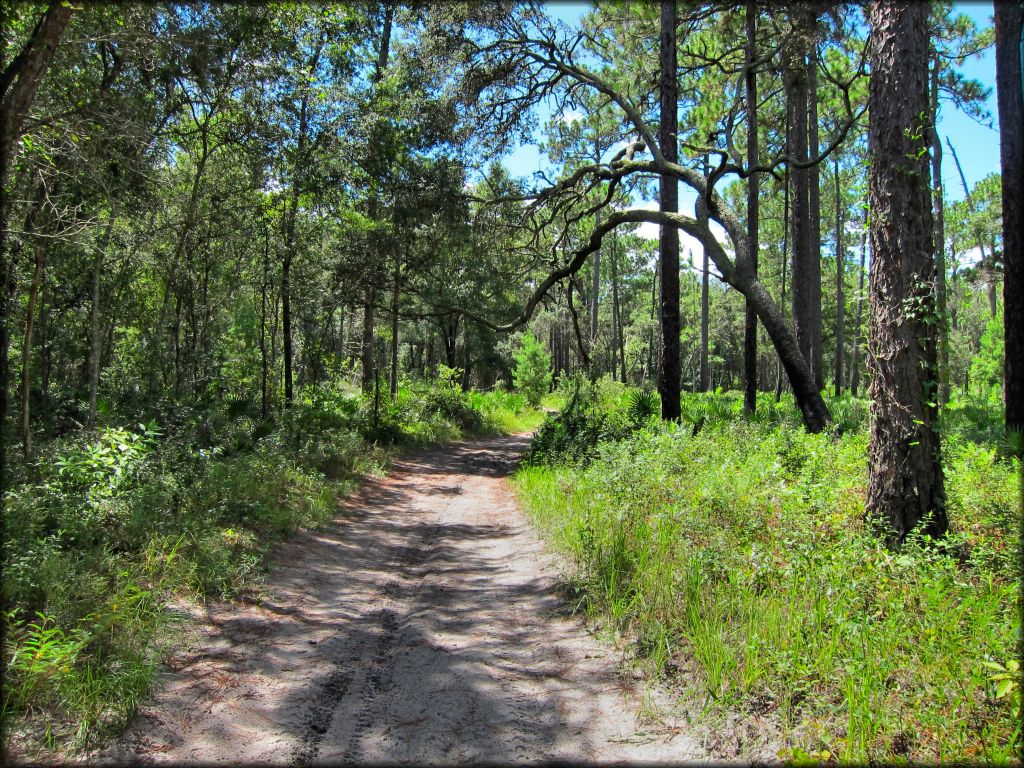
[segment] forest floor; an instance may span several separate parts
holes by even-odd
[[[594,636],[571,610],[558,562],[535,534],[506,480],[529,437],[524,434],[438,446],[397,460],[387,478],[369,481],[328,527],[301,533],[277,548],[271,570],[260,592],[240,602],[177,606],[185,615],[181,638],[151,700],[142,707],[124,736],[89,761],[105,763],[352,763],[503,763],[523,761],[678,762],[707,758],[694,732],[670,715],[671,697],[630,673],[619,650]]]

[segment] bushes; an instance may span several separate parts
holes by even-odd
[[[978,759],[1003,761],[1020,752],[1020,732],[1014,696],[997,694],[1021,629],[1015,610],[1020,462],[997,459],[995,448],[954,438],[943,445],[952,530],[943,547],[913,541],[897,554],[887,550],[863,527],[867,437],[862,425],[835,437],[790,426],[788,413],[776,424],[723,416],[734,407],[728,393],[717,408],[695,408],[683,424],[641,429],[616,442],[600,441],[590,451],[590,464],[522,468],[515,481],[531,516],[578,565],[576,576],[587,610],[635,640],[637,652],[663,671],[692,663],[712,711],[771,712],[782,726],[788,756],[888,761],[900,757],[933,760]],[[842,418],[861,424],[858,402],[852,402]],[[693,418],[706,420],[696,436]]]

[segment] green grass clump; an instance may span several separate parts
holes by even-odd
[[[586,610],[635,640],[638,652],[657,668],[696,667],[694,683],[704,693],[709,711],[774,712],[783,730],[787,755],[861,762],[898,759],[1006,761],[1020,755],[1019,700],[1009,681],[1018,638],[1016,550],[1019,527],[1019,460],[1000,460],[995,449],[960,439],[946,440],[944,454],[952,531],[940,546],[913,540],[898,552],[888,551],[864,525],[867,439],[861,405],[852,400],[837,410],[848,423],[840,437],[807,434],[780,410],[749,421],[739,417],[731,394],[690,399],[681,424],[650,424],[619,441],[598,443],[589,465],[527,466],[516,475],[518,492],[540,528],[577,563],[580,593]]]

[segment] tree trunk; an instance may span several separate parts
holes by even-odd
[[[865,230],[861,242],[861,249],[858,276],[858,288],[856,304],[851,371],[850,391],[855,398],[858,394],[859,380],[859,357],[861,341],[860,333],[862,316],[862,309],[864,293],[864,281],[867,244],[867,231]]]
[[[89,378],[89,400],[87,420],[88,427],[95,427],[96,421],[97,397],[100,369],[101,337],[100,308],[100,294],[102,271],[105,253],[109,246],[116,217],[116,203],[112,201],[107,223],[103,234],[97,246],[93,267],[90,315]]]
[[[990,312],[990,316],[994,318],[997,312],[996,296],[995,257],[994,249],[986,253],[982,231],[976,229],[975,234],[981,259],[980,264],[986,285]],[[953,157],[964,192],[968,209],[972,215],[977,211],[954,146],[947,135],[946,141]]]
[[[613,315],[615,330],[612,344],[613,348],[618,348],[618,357],[621,369],[621,383],[626,384],[627,380],[627,374],[623,326],[622,328],[621,308],[619,294],[618,259],[618,242],[616,238],[613,242],[611,259]],[[616,373],[613,365],[613,379]]]
[[[932,51],[932,68],[930,78],[930,131],[932,187],[933,191],[934,241],[936,269],[935,291],[936,295],[936,306],[939,318],[938,345],[939,407],[944,406],[948,402],[950,393],[949,374],[949,337],[947,317],[947,296],[944,221],[944,190],[941,171],[942,159],[942,147],[937,128],[937,122],[939,111],[939,85],[940,63],[937,52]]]
[[[661,276],[660,308],[661,328],[658,383],[663,420],[678,420],[681,414],[680,393],[679,243],[678,229],[664,226],[660,229],[659,246],[659,261]],[[658,140],[661,151],[667,162],[674,163],[678,160],[677,98],[676,0],[662,0],[660,20],[660,113]],[[662,176],[660,181],[659,205],[661,212],[678,213],[678,182],[676,178]]]
[[[996,62],[996,81],[1000,129],[1003,225],[1004,297],[1004,387],[1006,430],[1024,430],[1024,84],[1022,80],[1021,48],[1024,31],[1024,4],[998,1],[995,7]]]
[[[399,307],[401,276],[401,256],[396,251],[393,276],[392,313],[392,322],[391,329],[392,335],[390,369],[390,397],[393,402],[397,397],[398,382],[399,320]]]
[[[592,297],[590,307],[590,345],[592,350],[596,349],[599,326],[599,304],[601,248],[594,251],[593,260]],[[594,145],[595,155],[595,163],[600,163],[601,157],[600,135],[595,133]],[[601,213],[599,209],[595,214],[595,228],[600,226],[601,220]]]
[[[792,267],[791,288],[793,320],[799,347],[816,380],[820,382],[820,355],[816,358],[816,350],[820,351],[820,341],[816,342],[816,335],[820,337],[820,255],[814,253],[814,234],[811,189],[814,178],[811,168],[791,168],[792,189],[791,209],[792,229]],[[798,162],[806,162],[809,157],[809,142],[808,125],[809,109],[806,21],[807,10],[802,8],[794,16],[795,35],[788,49],[784,75],[786,90],[787,120],[787,153]]]
[[[937,373],[930,175],[927,132],[928,102],[928,5],[914,3],[899,5],[877,0],[871,4],[869,132],[872,160],[869,170],[871,265],[868,364],[872,374],[869,390],[871,404],[867,514],[883,528],[889,546],[901,544],[910,530],[922,522],[925,534],[940,535],[948,529],[936,417]]]
[[[747,113],[747,168],[755,168],[759,162],[756,74],[754,67],[756,56],[756,35],[757,5],[755,0],[747,0],[745,14],[746,41],[745,54],[745,97]],[[757,386],[757,317],[755,309],[748,298],[745,304],[744,329],[744,409],[749,413],[756,411]],[[747,234],[750,245],[750,260],[754,279],[758,278],[759,238],[759,175],[751,172],[747,185]]]
[[[269,280],[270,242],[269,227],[265,227],[264,231],[265,241],[262,280],[260,288],[261,299],[260,312],[260,343],[261,365],[261,414],[265,419],[268,413],[268,390],[269,370],[267,340],[267,292]]]
[[[838,158],[834,161],[835,199],[835,224],[836,290],[837,301],[836,322],[836,349],[834,378],[835,386],[835,396],[840,397],[842,387],[843,365],[845,338],[844,276],[845,272],[845,248],[843,242],[843,229],[839,165]]]
[[[293,400],[293,375],[292,366],[293,356],[291,326],[290,297],[290,278],[291,256],[288,252],[284,258],[282,264],[281,293],[284,377],[284,405],[286,409],[290,408]]]
[[[31,353],[35,308],[45,271],[48,244],[45,239],[38,242],[35,249],[35,264],[29,292],[23,334],[21,361],[22,365],[21,378],[22,401],[21,406],[21,433],[24,459],[27,464],[32,454],[30,415]]]
[[[783,230],[783,244],[780,263],[780,272],[781,278],[779,310],[785,319],[786,299],[786,280],[789,257],[791,207],[790,206],[790,171],[788,165],[784,172]],[[783,368],[780,359],[779,364],[775,395],[776,403],[780,401],[784,385]]]
[[[24,120],[34,100],[42,79],[50,65],[72,12],[72,5],[58,0],[52,0],[20,52],[5,66],[0,79],[0,194],[5,198],[16,147],[21,136]],[[5,508],[4,492],[9,486],[8,479],[6,430],[9,408],[9,375],[8,356],[10,341],[9,325],[15,286],[14,258],[8,259],[8,218],[10,207],[6,198],[0,202],[0,278],[5,282],[0,288],[0,516]]]
[[[808,201],[810,226],[809,272],[807,281],[808,295],[808,317],[811,355],[808,361],[819,389],[823,388],[822,318],[821,263],[821,206],[820,201],[821,169],[819,163],[809,168],[810,174]],[[808,33],[811,37],[808,45],[807,89],[808,157],[817,157],[820,151],[819,144],[817,101],[817,64],[816,13],[808,18]]]

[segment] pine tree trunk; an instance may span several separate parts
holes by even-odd
[[[944,217],[944,190],[941,171],[942,161],[942,147],[937,128],[937,122],[939,110],[939,78],[940,64],[937,53],[933,51],[930,81],[931,153],[931,167],[933,192],[934,238],[936,269],[936,306],[939,317],[938,346],[939,406],[941,407],[948,402],[950,393],[949,372],[949,335],[947,317],[947,298]]]
[[[757,5],[754,0],[747,0],[745,12],[746,45],[745,50],[745,97],[747,113],[747,168],[755,168],[759,161],[756,73],[753,66],[756,58],[756,35]],[[757,338],[757,317],[755,309],[748,298],[745,303],[744,330],[744,409],[752,414],[756,408],[758,367]],[[750,245],[750,260],[754,279],[758,278],[759,240],[759,175],[751,172],[747,185],[747,234]]]
[[[928,5],[912,3],[899,5],[877,0],[871,4],[869,135],[872,158],[869,170],[871,260],[868,364],[872,374],[869,390],[871,405],[867,515],[883,529],[888,545],[899,545],[916,525],[923,524],[925,534],[942,535],[947,529],[944,486],[936,421],[937,374],[930,172],[928,153]]]
[[[659,360],[658,387],[661,398],[662,420],[678,420],[681,414],[680,383],[679,250],[679,237],[677,228],[662,226],[660,232],[659,244],[661,333]],[[674,163],[678,161],[677,104],[676,4],[675,0],[662,0],[660,22],[660,116],[658,140],[661,151],[667,162]],[[678,213],[678,180],[662,176],[660,181],[659,207],[662,212]]]
[[[858,394],[859,382],[859,358],[861,343],[861,328],[865,269],[867,246],[867,232],[865,231],[861,241],[861,249],[858,276],[858,288],[856,304],[851,371],[850,391],[855,398]]]
[[[836,327],[836,349],[834,379],[835,393],[836,398],[840,396],[842,387],[843,365],[845,338],[844,274],[845,270],[845,248],[843,242],[843,224],[841,210],[841,197],[839,164],[836,158],[834,166],[835,188],[835,230],[834,234],[836,253],[836,294],[837,298]]]
[[[392,320],[391,333],[392,331],[390,378],[390,395],[392,402],[397,398],[398,378],[399,324],[399,307],[401,276],[401,257],[396,252],[393,276],[392,313]]]
[[[808,201],[810,225],[810,241],[807,282],[808,294],[808,315],[810,354],[808,361],[819,389],[823,388],[822,318],[821,261],[821,213],[820,194],[821,176],[820,163],[809,168],[810,174]],[[807,18],[809,41],[808,50],[807,83],[808,158],[814,158],[819,154],[819,141],[817,99],[817,68],[816,13]]]
[[[995,8],[996,64],[996,80],[1000,129],[1002,185],[1004,286],[1004,376],[1005,419],[1007,430],[1024,430],[1024,84],[1022,80],[1021,48],[1024,31],[1024,6],[1019,2],[997,2]]]

